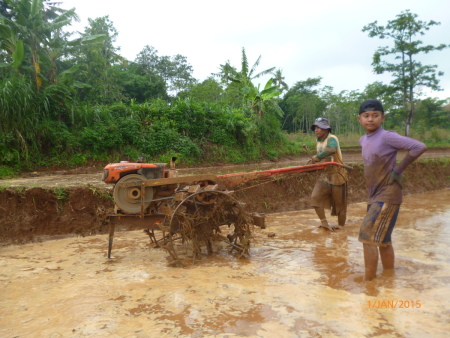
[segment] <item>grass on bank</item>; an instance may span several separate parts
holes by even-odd
[[[247,149],[245,152],[236,147],[226,147],[215,144],[209,144],[204,147],[204,154],[196,159],[194,157],[190,158],[176,153],[171,154],[167,153],[157,155],[145,160],[151,163],[169,163],[171,157],[176,156],[181,159],[180,164],[186,166],[233,164],[239,164],[255,162],[266,160],[276,161],[282,158],[297,157],[306,153],[302,145],[306,145],[310,152],[314,152],[316,145],[314,135],[305,133],[291,133],[286,135],[287,142],[276,147],[262,147],[258,149]],[[143,154],[139,150],[131,147],[127,147],[113,153],[89,156],[89,154],[76,154],[68,157],[63,153],[42,161],[30,167],[35,171],[44,171],[51,168],[66,169],[104,164],[126,160],[133,161]],[[438,128],[412,129],[410,136],[425,143],[430,148],[450,148],[450,130]],[[354,133],[343,135],[337,135],[342,149],[358,147],[361,134]],[[0,179],[12,178],[21,174],[23,167],[0,165]],[[402,135],[404,131],[399,128],[396,132]]]
[[[450,148],[450,130],[435,127],[428,129],[412,129],[410,137],[425,143],[429,148],[438,147]],[[342,135],[336,135],[339,140],[341,148],[360,147],[359,140],[364,134],[353,133]],[[287,134],[288,139],[293,142],[298,143],[302,146],[302,144],[306,144],[309,149],[315,149],[316,144],[313,135],[303,133]],[[403,136],[404,132],[401,128],[391,129]]]

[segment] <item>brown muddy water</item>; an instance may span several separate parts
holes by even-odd
[[[141,230],[116,233],[112,260],[107,259],[107,235],[71,238],[46,242],[0,248],[0,337],[317,337],[321,336],[366,337],[380,336],[389,337],[446,337],[450,331],[450,189],[405,196],[393,238],[396,255],[396,270],[382,273],[380,265],[378,278],[371,282],[361,282],[364,269],[361,244],[356,240],[366,206],[363,202],[349,205],[349,220],[344,230],[332,232],[317,228],[319,222],[312,210],[272,214],[266,218],[267,229],[256,229],[250,257],[239,260],[228,253],[227,249],[216,246],[214,256],[204,257],[194,265],[183,268],[168,267],[168,254],[162,249],[152,247],[147,236]]]

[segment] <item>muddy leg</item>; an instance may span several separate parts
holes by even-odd
[[[376,277],[377,266],[378,262],[378,249],[376,245],[363,244],[364,257],[365,269],[365,274],[364,281],[370,281]]]
[[[383,269],[387,270],[388,269],[394,269],[394,265],[395,257],[394,250],[392,245],[391,245],[384,247],[380,247],[380,255],[383,267]]]
[[[346,214],[344,213],[342,213],[338,215],[338,225],[336,225],[332,226],[333,230],[338,230],[343,229],[344,226],[346,221]]]
[[[325,212],[324,208],[318,207],[314,207],[315,211],[321,222],[321,227],[325,228],[329,230],[333,230],[328,224],[325,214]]]
[[[340,213],[338,216],[338,225],[342,227],[343,226],[345,225],[346,219],[346,213]]]
[[[345,225],[346,221],[347,202],[346,193],[346,184],[339,186],[334,186],[332,189],[332,200],[334,201],[337,214],[338,218],[338,226],[335,226],[336,229],[340,229]]]
[[[213,250],[211,240],[206,240],[205,242],[207,250],[208,255],[209,255],[213,254]]]

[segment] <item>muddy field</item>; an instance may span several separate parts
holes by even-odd
[[[101,168],[82,168],[77,170],[40,173],[30,173],[25,177],[8,180],[0,180],[0,245],[20,244],[74,236],[84,236],[107,233],[108,227],[108,217],[113,211],[112,188],[101,181]],[[244,203],[248,211],[270,214],[276,212],[309,209],[309,197],[318,173],[304,173],[279,176],[269,182],[251,182],[236,189],[234,195],[239,201]],[[404,175],[404,191],[406,195],[450,187],[450,167],[447,162],[442,162],[438,158],[450,157],[450,149],[429,149],[417,162],[412,164]],[[308,158],[302,158],[289,161],[249,165],[194,168],[180,168],[178,173],[182,176],[198,174],[221,174],[237,172],[261,170],[306,164]],[[364,202],[366,194],[359,151],[352,151],[343,155],[347,163],[355,168],[349,172],[349,203]]]
[[[450,152],[437,151],[434,157],[426,157],[410,166],[404,176],[405,198],[393,238],[396,257],[395,271],[382,271],[380,262],[378,278],[370,282],[363,283],[364,264],[361,244],[356,239],[366,209],[364,184],[358,154],[354,154],[349,184],[350,201],[347,224],[343,230],[332,232],[318,228],[319,222],[313,210],[308,207],[309,195],[318,173],[281,176],[269,182],[256,182],[239,187],[234,194],[249,210],[267,213],[266,229],[254,228],[250,254],[240,259],[223,244],[216,244],[212,255],[203,255],[193,264],[180,269],[171,266],[169,253],[152,245],[142,230],[116,232],[111,260],[107,258],[108,236],[107,216],[113,212],[112,188],[100,182],[100,168],[88,168],[65,172],[37,173],[20,178],[0,182],[0,337],[224,337],[447,337],[450,329],[450,302],[448,286],[450,281],[449,237],[450,233],[450,164],[438,157],[450,157]],[[304,158],[291,162],[209,168],[182,168],[180,175],[250,171],[305,164]],[[336,220],[330,217],[330,225],[336,224]]]
[[[366,203],[350,204],[348,222],[343,230],[332,232],[318,228],[319,223],[313,209],[267,215],[267,229],[255,229],[250,256],[242,259],[228,253],[228,248],[215,246],[213,255],[198,260],[194,266],[176,268],[168,265],[169,257],[165,250],[154,248],[143,231],[126,231],[117,233],[111,259],[106,259],[107,235],[68,238],[40,243],[0,247],[0,336],[6,338],[51,337],[124,337],[135,338],[172,337],[215,337],[219,338],[242,337],[262,338],[335,337],[447,337],[450,330],[450,250],[450,189],[406,195],[393,238],[396,257],[396,270],[382,271],[380,262],[378,278],[368,283],[361,282],[364,271],[362,245],[357,241],[358,231],[365,213]]]

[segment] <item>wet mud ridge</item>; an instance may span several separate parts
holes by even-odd
[[[54,175],[47,181],[47,177],[39,177],[40,187],[32,184],[13,184],[4,180],[0,182],[0,246],[36,242],[75,236],[85,236],[108,233],[108,215],[112,214],[114,207],[112,195],[112,187],[104,184],[99,175],[89,176],[77,175],[81,180],[73,180],[70,175]],[[252,182],[236,190],[233,196],[245,205],[246,210],[250,212],[270,213],[309,209],[309,198],[318,173],[304,173],[279,176],[269,182]],[[412,164],[404,174],[404,195],[450,188],[450,162],[448,158],[438,159],[429,159],[425,158]],[[349,203],[365,202],[366,193],[362,163],[353,163],[354,170],[349,171]]]

